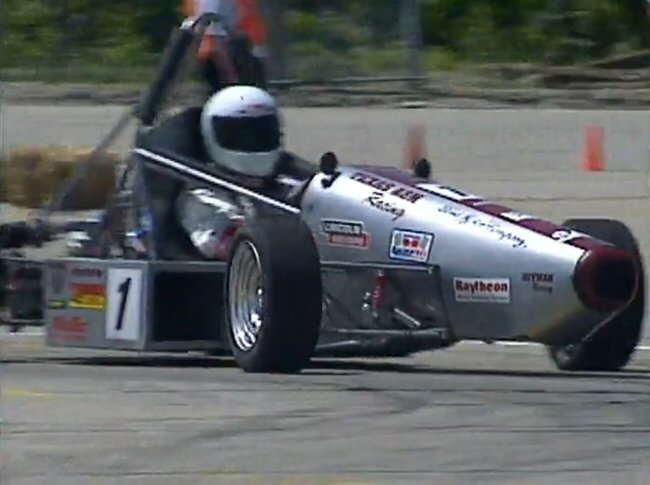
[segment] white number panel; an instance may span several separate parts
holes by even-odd
[[[110,269],[108,274],[107,287],[108,300],[107,305],[106,332],[106,338],[116,340],[137,341],[139,337],[141,301],[141,287],[142,271],[138,269]]]

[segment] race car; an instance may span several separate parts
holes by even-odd
[[[272,186],[257,189],[225,178],[209,166],[199,133],[200,105],[165,113],[161,107],[190,46],[213,16],[183,21],[149,90],[131,114],[140,122],[134,143],[113,196],[99,220],[73,232],[70,255],[46,261],[43,273],[44,309],[48,345],[155,351],[202,351],[231,355],[245,372],[301,372],[314,356],[405,355],[420,351],[447,348],[461,341],[524,341],[545,345],[559,370],[612,371],[626,367],[640,338],[645,308],[645,275],[636,238],[623,222],[604,219],[572,219],[558,225],[431,179],[431,165],[422,159],[412,169],[341,164],[333,152],[324,153],[317,165],[287,153]],[[226,191],[243,215],[223,242],[223,261],[208,260],[197,250],[176,211],[179,198],[190,190],[208,197],[212,190]]]

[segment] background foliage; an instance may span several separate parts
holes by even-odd
[[[650,39],[650,25],[645,14],[645,0],[421,0],[423,48],[425,67],[439,69],[453,68],[460,63],[510,61],[568,64],[645,47]],[[62,67],[83,77],[103,67],[106,80],[123,79],[136,72],[138,67],[149,68],[159,56],[171,30],[181,18],[180,0],[2,0],[0,63],[7,73],[18,69],[24,77],[42,77],[43,70],[60,73]],[[398,0],[268,0],[265,8],[281,10],[287,38],[286,56],[293,75],[308,76],[312,73],[355,74],[397,71],[405,67],[406,52],[403,40],[403,25],[400,21],[401,6]]]

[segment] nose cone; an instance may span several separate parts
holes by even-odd
[[[611,246],[602,246],[589,250],[576,265],[574,276],[574,284],[578,297],[587,308],[597,311],[610,312],[618,310],[628,305],[637,293],[638,287],[639,267],[635,258],[627,251]]]

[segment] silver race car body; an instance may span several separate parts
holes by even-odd
[[[323,330],[355,338],[398,334],[458,340],[528,340],[556,346],[577,341],[610,315],[626,305],[635,294],[635,264],[627,253],[602,241],[533,216],[523,214],[452,187],[415,177],[402,169],[362,166],[340,168],[334,176],[318,173],[308,180],[284,179],[289,186],[306,184],[296,208],[312,231],[324,269],[325,307]],[[178,214],[189,236],[208,258],[225,258],[228,229],[244,216],[229,192],[194,189],[181,196],[183,210]],[[208,232],[213,238],[205,245]]]
[[[391,286],[401,289],[396,298],[397,306],[419,323],[414,326],[420,329],[429,325],[447,325],[455,337],[461,339],[529,339],[548,344],[557,344],[574,340],[585,334],[610,311],[615,311],[628,303],[635,292],[635,267],[628,255],[608,244],[532,216],[519,213],[457,189],[433,182],[418,180],[400,169],[362,167],[345,169],[329,188],[324,188],[317,177],[306,192],[302,204],[303,216],[313,230],[324,260],[410,265],[428,268],[427,272],[397,278]],[[359,297],[343,285],[336,285],[342,298]],[[602,287],[600,278],[607,279],[611,286]],[[353,238],[341,238],[345,232],[354,232]]]

